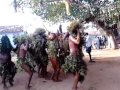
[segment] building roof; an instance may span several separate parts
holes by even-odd
[[[0,26],[0,34],[10,33],[23,32],[23,26],[13,25],[11,26]]]

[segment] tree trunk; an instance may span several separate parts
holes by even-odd
[[[17,11],[17,1],[15,0],[13,2],[13,6],[16,13]]]
[[[119,33],[120,31],[120,23],[119,21],[117,25],[118,31]]]
[[[70,10],[70,1],[68,0],[63,0],[64,3],[66,8],[66,13],[69,17],[70,13],[71,15]]]
[[[102,28],[102,29],[106,34],[108,37],[108,48],[113,49],[117,49],[118,47],[118,45],[114,35],[112,31],[107,28],[104,22],[105,21],[98,20],[97,23],[98,26]]]
[[[108,35],[108,48],[113,49],[117,49],[118,47],[116,40],[113,34],[112,33]]]

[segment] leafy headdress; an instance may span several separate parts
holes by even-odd
[[[80,34],[81,38],[80,41],[81,39],[80,44],[81,47],[84,43],[84,31],[82,29],[82,24],[78,21],[72,21],[68,27],[68,29],[69,33],[75,37],[76,37],[76,34],[74,32],[77,30],[75,29],[79,29]]]
[[[73,21],[69,23],[71,24],[68,26],[68,30],[71,34],[72,33],[75,31],[77,31],[75,30],[81,28],[81,26],[79,22],[77,21]]]

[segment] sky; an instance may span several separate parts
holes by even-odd
[[[0,0],[0,23],[1,27],[3,25],[11,25],[18,24],[19,25],[24,24],[29,22],[26,22],[30,20],[28,18],[32,17],[29,15],[31,13],[27,14],[29,13],[24,14],[20,13],[16,13],[15,14],[14,9],[12,5],[12,1],[14,0]]]
[[[5,13],[3,14],[8,13],[15,11],[14,10],[12,6],[11,7],[12,2],[11,1],[13,0],[0,0],[0,13]],[[13,9],[13,10],[12,11],[12,9]]]
[[[40,27],[44,28],[46,27],[49,31],[56,32],[57,32],[58,26],[59,28],[59,23],[58,25],[54,25],[52,26],[48,25],[48,23],[43,22],[41,18],[38,16],[31,14],[30,10],[26,9],[25,13],[24,14],[22,13],[16,13],[15,14],[14,9],[12,5],[12,1],[14,0],[0,0],[0,26],[11,25],[24,25],[24,29],[29,33],[30,33],[30,34],[34,32],[35,28]],[[65,32],[67,31],[66,27],[68,26],[68,23],[63,23],[65,24],[62,24],[63,31]],[[88,31],[94,28],[91,27],[87,29],[89,30]],[[91,25],[90,23],[89,27]]]
[[[11,16],[11,15],[13,12],[13,10],[11,6],[9,5],[11,4],[10,0],[0,0],[0,25],[4,24],[3,25],[5,24],[5,21],[6,23],[8,18],[5,17]]]
[[[43,22],[41,18],[38,16],[31,14],[30,9],[26,9],[24,14],[22,13],[16,13],[15,14],[14,9],[12,5],[12,1],[14,0],[0,0],[0,26],[11,25],[23,25],[25,26],[25,30],[27,30],[27,32],[31,34],[32,33],[34,32],[35,28],[39,27],[43,28],[47,27],[46,28],[50,30],[48,31],[56,32],[56,31],[58,27],[57,25],[51,26],[47,23]],[[63,27],[63,29],[65,28],[67,27]]]

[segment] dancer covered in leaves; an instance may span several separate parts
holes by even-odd
[[[27,72],[29,76],[27,86],[27,88],[30,88],[31,87],[30,84],[33,74],[33,69],[31,65],[28,63],[30,63],[26,58],[27,51],[28,47],[28,41],[24,39],[21,43],[18,56],[20,65],[22,68],[23,70],[24,68],[25,72]]]
[[[34,34],[34,43],[33,43],[35,46],[36,47],[32,49],[34,49],[34,55],[33,56],[36,63],[38,67],[38,74],[40,77],[39,73],[40,74],[41,71],[41,75],[42,77],[46,78],[47,74],[47,70],[48,60],[48,55],[46,51],[47,45],[47,38],[45,34],[45,30],[41,28],[39,28],[37,29],[36,30]]]
[[[75,75],[73,84],[73,88],[71,89],[76,90],[77,90],[77,85],[79,81],[81,82],[83,81],[85,76],[87,73],[87,67],[85,62],[84,62],[82,58],[84,56],[79,52],[83,52],[79,50],[81,50],[80,47],[81,46],[83,45],[83,42],[81,42],[83,38],[81,36],[79,31],[80,27],[79,23],[75,21],[71,23],[69,28],[68,29],[70,33],[69,36],[69,41],[70,55],[65,58],[65,65],[64,63],[63,67],[66,73],[67,72],[71,72]]]
[[[8,37],[8,35],[7,37],[6,35],[2,37],[1,40],[0,56],[0,74],[2,77],[2,83],[4,84],[4,88],[7,88],[6,81],[8,80],[11,86],[13,86],[13,81],[15,80],[13,80],[16,73],[16,68],[15,64],[11,61],[11,51],[16,49],[13,49],[13,48]]]
[[[48,37],[49,41],[48,42],[48,50],[49,58],[52,64],[52,66],[54,70],[54,72],[52,76],[52,80],[55,81],[60,81],[59,77],[60,73],[60,65],[58,55],[59,45],[58,38],[55,33],[50,33]]]

